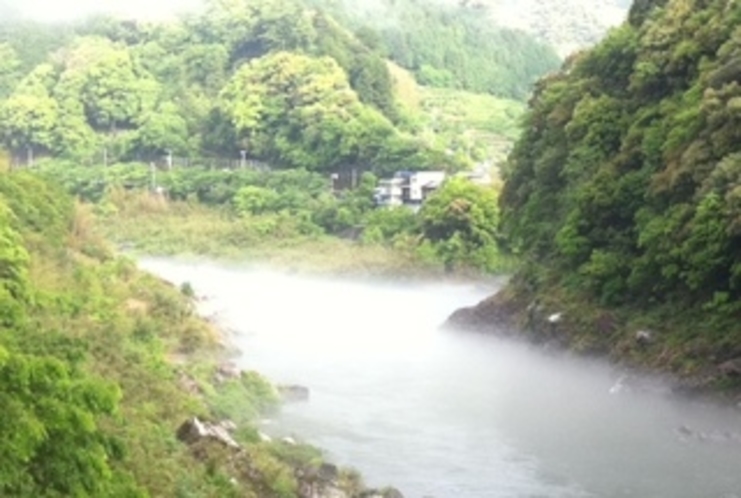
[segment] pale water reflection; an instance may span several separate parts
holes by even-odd
[[[741,444],[734,436],[741,433],[739,411],[674,400],[659,389],[639,392],[614,388],[622,373],[599,363],[543,353],[532,348],[487,337],[441,331],[438,326],[458,307],[475,303],[494,289],[472,285],[434,284],[400,285],[303,277],[244,267],[146,258],[140,265],[176,283],[190,282],[198,294],[208,296],[203,312],[217,313],[223,324],[235,330],[240,366],[262,372],[278,383],[306,384],[312,392],[309,403],[287,405],[267,431],[296,435],[327,450],[331,460],[360,469],[371,485],[394,484],[408,497],[464,498],[607,497],[726,498],[741,496]]]

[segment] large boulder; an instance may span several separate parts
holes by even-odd
[[[177,438],[181,441],[189,445],[195,444],[203,440],[210,440],[218,442],[230,448],[239,449],[240,445],[234,440],[227,429],[221,425],[200,421],[197,417],[193,417],[182,424],[177,432]]]

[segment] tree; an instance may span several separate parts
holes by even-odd
[[[0,43],[0,98],[5,98],[12,92],[20,77],[21,62],[14,48],[9,43]]]
[[[220,111],[231,122],[240,138],[242,147],[252,154],[291,167],[301,167],[313,170],[327,170],[343,163],[374,160],[366,152],[373,149],[368,141],[395,133],[393,126],[377,112],[365,107],[351,88],[342,69],[331,58],[315,58],[283,52],[254,60],[240,69],[221,93]],[[368,133],[372,129],[384,132]]]
[[[136,133],[135,144],[135,149],[139,152],[152,156],[161,154],[168,151],[178,154],[186,154],[189,150],[187,121],[179,114],[178,108],[173,104],[165,102],[160,104],[157,108],[141,115],[137,120],[139,125]]]
[[[454,178],[449,180],[436,192],[427,199],[420,210],[421,230],[424,238],[436,245],[447,267],[468,263],[485,269],[490,262],[490,257],[497,251],[499,213],[497,196],[494,190],[488,187],[478,186],[463,178]]]
[[[0,109],[0,132],[4,144],[12,150],[23,150],[27,148],[34,148],[48,150],[52,149],[54,142],[54,131],[57,125],[58,113],[58,105],[49,95],[15,94],[5,101]]]
[[[114,131],[121,128],[132,128],[138,114],[152,107],[158,91],[158,85],[151,77],[136,66],[129,51],[124,47],[117,46],[106,39],[89,37],[79,39],[63,55],[64,69],[59,76],[60,82],[69,87],[69,91],[75,92],[83,105],[85,114],[91,126],[98,131],[109,130]]]
[[[110,465],[112,441],[97,428],[96,417],[103,414],[110,414],[115,410],[120,393],[110,386],[99,381],[83,379],[72,375],[66,365],[55,359],[14,354],[0,347],[0,403],[3,407],[3,423],[0,429],[3,444],[0,448],[0,489],[3,495],[16,496],[56,497],[69,496],[92,497],[105,495],[110,488],[112,473]]]
[[[238,212],[242,214],[249,214],[256,215],[268,212],[275,211],[275,207],[279,199],[279,194],[274,190],[267,188],[255,186],[245,186],[239,190],[235,196],[234,201],[235,206]]]

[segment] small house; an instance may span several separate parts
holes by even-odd
[[[393,178],[384,179],[380,180],[375,197],[377,205],[382,206],[396,206],[405,205],[416,206],[420,205],[429,195],[440,187],[446,178],[446,173],[439,171],[420,171],[416,172],[402,171],[395,174]]]

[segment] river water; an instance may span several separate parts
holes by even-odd
[[[474,304],[496,289],[479,285],[443,284],[401,284],[313,278],[248,267],[145,258],[140,266],[176,284],[189,281],[199,295],[208,296],[202,312],[217,315],[222,324],[235,331],[234,344],[242,352],[237,361],[242,368],[258,370],[277,383],[306,385],[312,391],[309,402],[286,405],[276,419],[262,427],[265,433],[294,436],[323,448],[331,461],[359,469],[371,486],[394,485],[408,498],[577,498],[584,497],[707,498],[741,498],[741,411],[672,398],[659,384],[643,382],[652,388],[630,389],[622,373],[602,363],[552,354],[492,337],[439,330],[439,325],[458,307]]]

